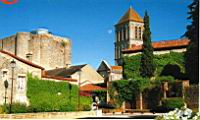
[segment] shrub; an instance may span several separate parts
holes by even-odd
[[[32,77],[32,75],[28,74],[28,80],[27,87],[28,85],[27,91],[27,95],[29,99],[30,105],[26,110],[28,112],[53,112],[53,111],[57,112],[72,111],[76,111],[78,107],[77,100],[78,102],[78,86],[74,85],[71,86],[71,91],[69,88],[70,85],[66,82],[58,82],[43,80],[38,79],[40,78]],[[81,110],[89,110],[92,102],[92,98],[88,97],[82,97],[81,95],[80,100],[80,106],[83,106]],[[23,110],[19,112],[24,112]]]
[[[184,106],[184,100],[181,98],[165,98],[167,99],[162,99],[162,106],[168,109],[182,108],[180,107]]]
[[[11,109],[11,113],[26,113],[28,108],[26,105],[18,103],[13,103]],[[0,113],[9,113],[10,111],[10,105],[7,104],[5,105],[0,106]]]

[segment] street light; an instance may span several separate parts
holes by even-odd
[[[13,59],[10,64],[10,65],[12,69],[12,76],[11,89],[11,96],[10,107],[10,111],[9,111],[11,114],[12,107],[13,93],[13,87],[14,73],[14,68],[16,67],[16,63]]]
[[[109,70],[107,71],[108,75],[108,79],[106,83],[107,89],[106,101],[108,104],[109,100],[109,96],[108,89],[110,85],[109,84],[111,77],[111,70]]]
[[[80,109],[80,86],[81,74],[81,69],[77,71],[78,75],[79,75],[78,86],[78,112]]]

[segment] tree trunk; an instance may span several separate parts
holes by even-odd
[[[140,110],[143,110],[143,99],[142,92],[139,93],[140,99]]]

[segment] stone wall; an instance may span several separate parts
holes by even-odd
[[[0,114],[0,119],[73,119],[78,118],[91,117],[95,117],[96,115],[96,111],[81,111],[79,112],[51,112],[35,113],[26,113],[10,114]]]
[[[8,51],[14,54],[15,54],[15,50],[16,48],[15,44],[16,40],[16,36],[14,35],[9,37],[8,37],[2,40],[0,40],[0,46],[1,48],[0,49],[3,50]]]
[[[18,32],[17,34],[7,38],[0,40],[0,49],[14,54],[24,59],[26,59],[39,65],[44,67],[46,70],[58,68],[56,67],[65,67],[67,63],[68,64],[71,64],[71,43],[69,39],[61,37],[55,36],[51,34],[45,33],[47,34],[33,34],[29,32]],[[28,54],[32,55],[28,58]]]

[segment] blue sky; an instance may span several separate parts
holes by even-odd
[[[47,28],[54,34],[70,38],[72,42],[72,64],[78,64],[87,63],[91,65],[96,69],[102,59],[107,60],[110,64],[114,64],[114,42],[115,38],[114,30],[114,26],[123,15],[128,9],[132,5],[133,7],[139,14],[142,18],[144,15],[144,11],[147,10],[150,17],[150,24],[152,35],[152,40],[155,41],[176,39],[181,37],[186,30],[186,26],[191,22],[186,19],[188,10],[187,6],[192,2],[188,0],[18,0],[18,3],[13,5],[6,5],[0,2],[0,39],[14,34],[17,32],[24,31],[28,32],[34,30],[38,28]]]

